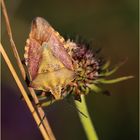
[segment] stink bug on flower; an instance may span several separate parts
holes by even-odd
[[[110,64],[109,61],[103,63],[102,59],[98,57],[98,51],[93,49],[93,44],[88,43],[82,40],[75,38],[75,42],[68,39],[66,42],[63,37],[59,35],[46,20],[40,17],[38,17],[33,20],[29,37],[26,42],[25,51],[24,58],[25,56],[25,63],[27,66],[30,77],[30,81],[29,85],[33,88],[37,90],[45,91],[46,93],[50,92],[56,100],[62,99],[64,97],[68,95],[73,95],[75,100],[81,101],[81,94],[87,94],[91,90],[96,93],[102,92],[103,93],[109,95],[109,92],[100,88],[100,84],[110,84],[133,78],[133,76],[126,76],[109,80],[105,78],[111,75],[118,70],[121,65],[117,65],[112,69],[109,68]]]
[[[64,46],[65,46],[65,42],[63,38],[59,35],[59,33],[54,30],[47,21],[40,17],[37,17],[37,18],[33,20],[30,34],[25,47],[25,54],[24,56],[25,60],[25,64],[27,65],[31,81],[30,86],[37,90],[48,91],[50,91],[54,97],[58,100],[62,97],[61,93],[61,89],[68,84],[73,80],[75,76],[75,71],[74,73],[72,61]]]

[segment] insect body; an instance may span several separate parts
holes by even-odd
[[[71,58],[67,52],[66,52],[64,39],[49,25],[47,21],[42,18],[38,17],[33,21],[30,34],[29,33],[29,38],[27,39],[27,43],[25,49],[25,55],[24,55],[28,69],[31,81],[30,86],[37,90],[50,91],[55,98],[56,99],[60,99],[61,97],[61,89],[68,84],[73,80],[74,80],[75,74],[74,69],[73,71],[73,66]]]

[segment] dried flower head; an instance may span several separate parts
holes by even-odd
[[[67,51],[70,56],[71,56],[73,63],[75,73],[75,77],[73,81],[63,89],[63,93],[61,93],[65,95],[70,94],[72,94],[75,98],[75,99],[80,101],[81,100],[80,95],[83,94],[87,94],[90,90],[88,86],[88,84],[92,83],[92,82],[98,78],[100,63],[99,65],[100,61],[101,60],[97,59],[96,54],[89,46],[89,44],[85,43],[76,43],[72,41],[68,40],[67,39],[66,45]]]

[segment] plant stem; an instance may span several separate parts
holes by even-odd
[[[88,117],[83,116],[79,111],[78,113],[81,123],[82,124],[88,140],[98,140],[98,138],[94,127],[92,121],[88,112],[88,109],[86,104],[85,95],[81,95],[81,98],[82,102],[75,101],[75,103],[78,109],[82,111],[82,113],[83,113]]]

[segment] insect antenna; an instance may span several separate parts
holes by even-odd
[[[44,115],[42,119],[41,117],[41,120],[39,124],[38,125],[39,128],[40,126],[43,122],[44,118],[45,120],[46,115]]]
[[[82,115],[87,118],[89,117],[81,111],[72,104],[68,98],[65,98],[64,100],[67,104],[68,105],[77,111]]]

